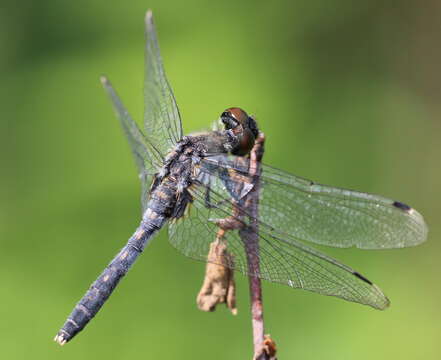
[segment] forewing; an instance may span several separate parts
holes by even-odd
[[[101,81],[111,100],[122,127],[127,138],[136,162],[139,177],[142,184],[142,189],[141,200],[144,210],[147,197],[150,186],[153,176],[158,170],[161,163],[158,154],[153,148],[128,112],[108,79],[102,76]]]
[[[292,238],[335,247],[356,247],[364,249],[373,249],[396,248],[418,245],[426,239],[428,230],[423,218],[415,209],[411,208],[403,203],[375,195],[321,185],[274,168],[262,164],[262,174],[260,179],[263,190],[259,205],[260,221],[271,226],[281,233],[288,235],[287,241]],[[219,161],[219,157],[208,158],[202,161],[211,164],[203,167],[209,171],[217,167],[232,169],[246,176],[246,171],[243,166],[238,166],[235,156],[230,156]]]
[[[163,66],[155,28],[153,21],[152,11],[148,11],[146,15],[145,22],[146,45],[145,52],[145,82],[144,91],[145,103],[144,122],[146,135],[149,140],[157,150],[163,157],[171,150],[182,137],[182,126],[179,111],[171,88],[167,80]]]
[[[339,297],[346,300],[368,305],[378,309],[384,309],[388,306],[389,301],[379,288],[354,270],[319,252],[299,243],[296,239],[284,237],[273,229],[260,222],[258,233],[258,246],[248,246],[246,251],[238,230],[228,230],[224,237],[230,257],[221,262],[246,275],[257,276],[266,280],[327,295]],[[225,218],[232,215],[234,205],[231,200],[231,196],[227,188],[220,185],[222,181],[212,180],[190,188],[194,200],[186,216],[171,222],[169,226],[169,238],[171,243],[186,256],[199,260],[206,261],[210,243],[214,241],[219,227],[211,220]],[[247,264],[247,254],[259,258],[260,269],[249,268]],[[210,188],[209,207],[207,201],[207,188]]]

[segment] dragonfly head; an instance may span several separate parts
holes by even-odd
[[[231,130],[236,138],[237,136],[238,144],[232,151],[233,154],[238,155],[245,155],[250,152],[258,135],[258,129],[256,121],[251,117],[243,110],[239,108],[233,107],[225,110],[221,115],[221,120],[225,127],[225,130]]]

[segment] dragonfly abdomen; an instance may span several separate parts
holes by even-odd
[[[154,234],[163,226],[168,217],[163,213],[158,212],[149,207],[144,214],[143,219],[139,227],[126,244],[108,265],[101,274],[90,287],[84,296],[77,304],[63,326],[55,337],[55,341],[62,345],[69,341],[86,326],[89,321],[94,317],[109,297],[121,279],[125,275]],[[149,204],[155,209],[160,208],[155,204],[158,200],[152,199]]]

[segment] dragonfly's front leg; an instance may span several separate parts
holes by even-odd
[[[212,191],[210,187],[210,181],[206,189],[204,203],[206,208],[211,209],[219,208],[220,206],[224,204],[228,201],[227,199],[223,199],[223,200],[216,203],[215,203],[211,201],[211,197],[210,195]]]
[[[211,195],[210,197],[211,191],[211,180],[209,180],[208,183],[208,185],[206,189],[205,196],[205,200],[204,198],[205,203],[205,207],[209,209],[212,209],[217,207],[216,205],[211,202]]]

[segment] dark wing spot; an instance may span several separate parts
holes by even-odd
[[[393,206],[394,206],[406,212],[409,212],[411,209],[411,207],[406,204],[403,203],[398,201],[394,201]]]
[[[359,273],[357,272],[353,272],[354,275],[360,279],[364,281],[370,285],[373,285],[373,283],[369,280]]]

